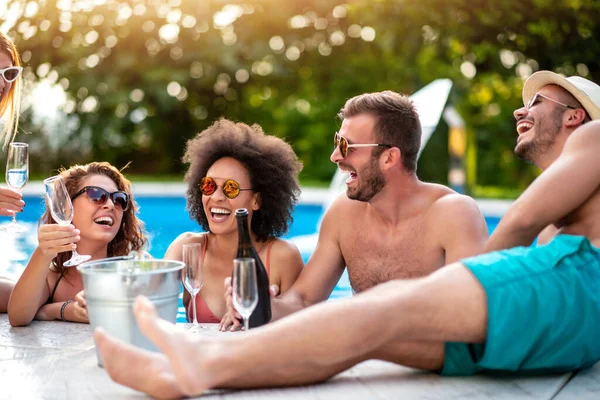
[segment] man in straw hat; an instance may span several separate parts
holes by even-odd
[[[138,298],[134,308],[140,328],[165,354],[151,353],[119,342],[99,329],[95,338],[109,374],[115,381],[158,397],[194,395],[215,387],[257,387],[307,384],[325,380],[363,360],[375,358],[450,375],[468,375],[480,372],[508,372],[537,373],[563,372],[591,366],[600,359],[600,164],[600,121],[590,121],[600,119],[600,86],[579,77],[564,78],[550,71],[535,73],[526,81],[523,92],[524,107],[514,111],[518,135],[515,153],[545,170],[508,211],[485,247],[490,253],[458,261],[421,279],[390,281],[349,299],[319,304],[269,325],[243,335],[219,337],[192,336],[159,319],[152,304],[143,297]],[[544,244],[527,247],[546,226],[554,227],[545,231]]]

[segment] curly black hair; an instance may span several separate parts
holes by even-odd
[[[200,182],[212,165],[221,158],[228,157],[234,158],[247,168],[254,191],[260,193],[261,207],[254,212],[251,222],[251,228],[259,241],[263,242],[273,237],[278,237],[286,233],[293,219],[291,214],[300,194],[298,175],[302,168],[302,164],[289,144],[282,139],[266,134],[259,125],[249,125],[224,119],[220,119],[188,141],[186,150],[182,162],[190,164],[184,179],[188,185],[187,196],[187,208],[191,218],[196,220],[204,230],[209,231],[209,223],[202,204],[202,194],[199,188]]]

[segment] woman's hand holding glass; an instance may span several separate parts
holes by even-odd
[[[0,216],[8,216],[12,217],[15,213],[23,211],[23,208],[25,204],[22,198],[22,194],[18,191],[14,189],[4,187],[0,187]]]
[[[223,317],[219,325],[219,331],[236,331],[242,328],[240,321],[242,317],[236,310],[233,304],[233,295],[232,278],[227,276],[224,281],[224,295],[227,311]],[[275,299],[279,294],[279,286],[275,284],[269,286],[270,297]]]
[[[28,180],[29,174],[28,151],[28,144],[15,142],[9,145],[5,179],[9,187],[20,193],[20,190],[24,187]],[[12,222],[5,227],[4,229],[14,233],[24,232],[25,228],[16,223],[16,212],[9,214],[4,213],[1,215],[12,215]],[[10,202],[6,204],[6,197],[13,197],[9,191],[4,189],[2,192],[3,202],[4,204],[0,204],[0,207],[4,209],[10,209]]]
[[[232,296],[233,292],[232,283],[232,277],[227,277],[224,281],[224,295],[227,311],[222,318],[219,327],[219,331],[224,331],[228,330],[233,332],[241,329],[242,325],[240,321],[242,317],[235,309],[233,305],[233,301]]]
[[[70,224],[66,225],[52,224],[44,224],[39,227],[38,232],[38,249],[44,257],[50,261],[55,258],[58,254],[63,252],[72,251],[76,248],[76,244],[74,244],[80,240],[79,230]]]
[[[52,217],[58,225],[67,226],[72,226],[71,224],[74,214],[74,208],[68,192],[60,175],[57,175],[44,180],[46,191],[46,195],[49,207]],[[63,266],[69,267],[78,265],[85,261],[89,260],[92,256],[88,255],[81,255],[76,252],[76,245],[73,244],[71,249],[72,251],[72,255],[70,259],[63,263]]]

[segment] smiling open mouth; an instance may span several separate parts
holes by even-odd
[[[101,218],[94,219],[94,221],[96,224],[109,226],[113,226],[114,222],[113,218],[109,217],[99,217]]]
[[[219,222],[223,221],[227,219],[231,213],[231,211],[223,208],[219,208],[213,207],[210,211],[213,219],[218,222]]]

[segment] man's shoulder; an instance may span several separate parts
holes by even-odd
[[[572,132],[567,140],[566,145],[580,145],[596,147],[600,147],[600,141],[598,137],[600,134],[600,120],[594,120],[582,125]]]
[[[430,204],[429,208],[433,211],[439,211],[446,212],[456,209],[477,207],[476,201],[469,196],[460,194],[448,187],[443,185],[432,183],[425,183],[424,189],[430,199]]]
[[[477,202],[469,196],[457,193],[448,188],[448,191],[440,191],[436,197],[432,201],[427,214],[437,221],[448,221],[465,218],[483,218],[479,209]]]

